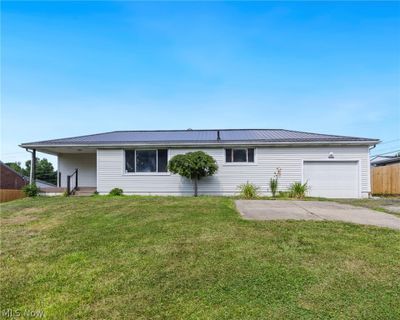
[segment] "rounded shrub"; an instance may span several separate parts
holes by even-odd
[[[193,181],[194,192],[194,196],[198,196],[198,184],[199,180],[205,177],[214,175],[218,170],[218,166],[216,160],[210,155],[202,151],[198,151],[194,152],[189,152],[185,154],[180,154],[176,155],[169,161],[168,168],[169,171],[175,174],[178,174],[184,177]]]
[[[37,184],[27,184],[29,185],[25,185],[22,190],[27,197],[35,197],[37,196],[39,192],[39,188],[35,185]]]
[[[109,195],[114,196],[119,196],[123,195],[123,190],[120,188],[113,188],[109,193]]]

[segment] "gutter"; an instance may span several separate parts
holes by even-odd
[[[315,141],[307,142],[303,141],[299,142],[269,142],[235,141],[225,142],[221,141],[215,142],[181,142],[177,143],[171,142],[163,142],[157,141],[153,142],[121,143],[116,144],[110,143],[82,144],[21,144],[20,147],[25,148],[63,148],[74,147],[78,148],[81,147],[104,148],[113,148],[135,146],[146,146],[153,145],[176,147],[189,146],[193,147],[200,146],[232,146],[236,145],[257,146],[291,146],[295,145],[297,146],[306,145],[304,146],[313,145],[323,146],[338,145],[375,145],[381,141],[379,140],[372,140],[368,141]]]

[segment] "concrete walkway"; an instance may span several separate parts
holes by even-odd
[[[359,224],[368,225],[372,225],[400,230],[400,219],[392,215],[375,211],[370,209],[332,202],[283,200],[236,200],[236,207],[245,219],[260,220],[278,220],[282,219],[301,220],[329,220],[349,222]]]

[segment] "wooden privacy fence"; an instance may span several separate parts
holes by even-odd
[[[396,164],[378,167],[371,167],[371,184],[372,194],[391,195],[400,195],[400,163]]]
[[[5,202],[10,201],[21,198],[25,197],[25,195],[22,190],[8,189],[0,189],[0,202]]]

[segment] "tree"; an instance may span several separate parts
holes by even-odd
[[[194,184],[194,196],[196,197],[198,194],[198,181],[202,178],[208,176],[212,176],[218,170],[218,166],[214,158],[201,150],[196,152],[191,152],[174,156],[169,162],[168,167],[169,171],[173,173],[178,174],[182,176],[192,180]]]
[[[36,177],[37,179],[49,182],[55,184],[57,183],[57,173],[54,169],[53,164],[45,158],[41,159],[36,157]],[[30,177],[31,160],[25,161],[25,168],[21,167],[21,162],[13,162],[5,163],[12,169],[24,176]]]
[[[53,166],[51,162],[50,162],[45,158],[42,159],[36,158],[36,166],[35,175],[37,179],[45,181],[51,183],[56,184],[57,182],[57,172],[55,171]],[[29,160],[25,162],[26,167],[25,171],[27,176],[29,176],[30,172],[31,164],[31,160]]]

